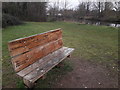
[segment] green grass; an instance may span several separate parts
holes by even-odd
[[[63,30],[63,36],[64,46],[76,48],[72,56],[75,57],[81,58],[85,60],[91,60],[91,61],[104,64],[110,67],[115,67],[117,66],[118,54],[118,34],[119,28],[115,28],[106,26],[98,26],[79,24],[75,23],[63,22],[27,22],[26,24],[18,26],[11,26],[7,28],[3,29],[2,36],[3,34],[2,39],[3,65],[3,87],[12,85],[11,83],[14,82],[15,86],[18,87],[23,85],[17,83],[19,82],[21,83],[20,79],[17,77],[16,76],[11,63],[9,54],[7,46],[8,41],[16,39],[23,37],[29,36],[35,34],[41,33],[46,31],[58,28],[62,28]],[[49,87],[48,82],[53,79],[47,79],[46,78],[46,83],[45,80],[41,83],[44,83],[43,87]],[[51,72],[53,76],[51,78],[55,77],[54,76],[52,72],[55,70],[51,71]],[[55,74],[56,77],[59,74]],[[65,71],[66,69],[68,67],[65,67]],[[59,75],[61,73],[60,71]],[[49,76],[50,78],[50,74]]]

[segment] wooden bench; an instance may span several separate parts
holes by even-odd
[[[10,53],[12,63],[17,74],[18,75],[23,78],[24,84],[28,87],[30,88],[34,86],[34,82],[44,75],[45,74],[50,70],[64,59],[69,56],[74,49],[73,48],[63,47],[62,36],[62,30],[60,29],[55,29],[57,30],[53,30],[43,33],[42,33],[35,35],[27,37],[14,40],[9,42],[8,45],[8,46]]]

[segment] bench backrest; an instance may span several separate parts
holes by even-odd
[[[62,47],[63,44],[62,39],[62,33],[61,29],[55,29],[57,30],[52,30],[47,32],[35,35],[23,38],[18,39],[11,41],[8,43],[8,47],[10,52],[10,54],[12,58],[12,63],[16,72],[17,72],[23,69],[32,64],[41,58],[58,49]]]

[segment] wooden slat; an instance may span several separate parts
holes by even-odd
[[[51,57],[53,58],[50,58],[50,60],[48,60],[48,62],[39,67],[35,69],[31,72],[23,77],[26,78],[24,79],[31,81],[31,82],[35,82],[36,80],[42,76],[56,65],[68,56],[74,49],[73,48],[69,48],[65,49],[62,48],[56,51],[51,54],[48,55],[48,57]],[[55,56],[53,57],[51,56]],[[19,74],[20,76],[20,73]]]
[[[24,54],[19,55],[19,56],[12,58],[12,62],[14,65],[15,71],[19,71],[23,69],[31,64],[32,64],[38,60],[39,59],[43,57],[56,50],[62,47],[63,43],[62,44],[62,39],[58,39],[58,40],[48,43],[42,46],[37,47],[28,52]]]
[[[20,39],[14,40],[8,43],[8,47],[11,55],[12,57],[28,51],[35,47],[40,46],[41,46],[52,41],[54,41],[60,38],[62,38],[62,33],[61,29],[55,29],[57,30],[47,32],[45,33],[39,34],[24,38]]]
[[[45,65],[47,61],[48,63],[48,61],[54,59],[52,58],[56,57],[54,53],[60,53],[63,51],[66,52],[64,51],[69,49],[67,47],[63,47],[59,49],[58,50],[51,53],[41,59],[40,59],[34,63],[24,69],[17,73],[19,76],[23,77],[34,70],[35,69],[39,67],[41,67],[42,69],[43,65]],[[56,54],[56,55],[57,55],[58,54]]]

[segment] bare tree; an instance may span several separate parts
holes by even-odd
[[[97,12],[97,16],[99,19],[102,15],[102,11],[104,10],[104,2],[99,2],[101,1],[97,2],[96,2],[93,4],[94,8]]]
[[[105,2],[105,6],[104,10],[107,11],[114,9],[113,8],[113,3],[111,2]]]
[[[108,18],[113,16],[113,10],[112,12],[113,8],[113,3],[111,2],[104,2],[104,6],[103,17],[101,18],[107,19],[105,20],[110,19]]]
[[[62,10],[63,18],[65,20],[67,16],[67,9],[71,6],[69,2],[66,0],[64,0],[61,2],[62,6],[61,4],[63,11]]]
[[[84,18],[84,17],[86,13],[86,9],[85,2],[83,2],[79,4],[78,9],[78,14],[80,18]]]
[[[116,10],[114,11],[120,11],[120,1],[118,2],[114,2],[114,7],[112,7]]]
[[[116,13],[116,17],[119,21],[120,19],[120,1],[118,2],[114,2],[114,7],[113,8],[115,9]]]
[[[86,16],[89,16],[90,9],[91,3],[92,2],[85,2],[86,10]]]
[[[77,11],[77,16],[80,18],[85,18],[87,16],[88,18],[89,15],[91,2],[80,2],[79,0],[79,3]]]
[[[58,0],[56,1],[55,1],[49,4],[48,6],[49,10],[48,11],[49,17],[50,19],[54,19],[57,20],[58,19],[58,15],[60,10],[60,1]]]
[[[70,6],[70,2],[69,4],[68,0],[64,0],[60,3],[63,5],[61,5],[64,10],[68,9]]]

